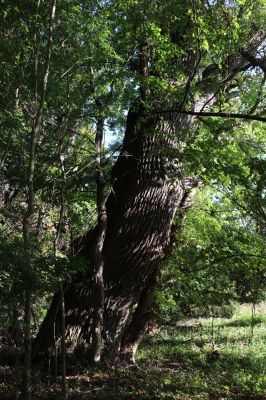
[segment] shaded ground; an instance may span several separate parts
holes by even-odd
[[[138,355],[139,371],[103,368],[99,369],[90,369],[80,365],[76,359],[70,359],[68,373],[69,399],[74,400],[82,399],[109,400],[131,400],[144,399],[157,400],[161,399],[170,400],[223,399],[266,400],[266,317],[265,313],[257,314],[252,323],[249,308],[243,307],[242,311],[229,320],[220,318],[185,321],[174,327],[162,329],[144,343]],[[50,371],[50,378],[48,378],[48,364],[40,371],[34,371],[33,400],[60,399],[60,380],[53,384],[54,366],[51,362]],[[15,389],[16,375],[14,369],[2,362],[0,369],[0,399],[15,399]]]

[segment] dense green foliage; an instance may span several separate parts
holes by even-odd
[[[24,305],[27,293],[31,293],[34,334],[43,317],[53,293],[65,279],[87,266],[86,260],[72,256],[72,243],[91,229],[97,220],[95,150],[94,139],[98,121],[103,119],[106,142],[101,151],[101,167],[106,181],[105,192],[112,190],[110,175],[119,151],[127,113],[130,107],[141,104],[150,115],[165,115],[166,111],[185,113],[193,110],[198,98],[204,99],[201,109],[217,113],[216,117],[196,116],[191,122],[189,131],[176,131],[176,145],[167,150],[162,150],[159,143],[154,155],[178,159],[184,171],[183,176],[173,173],[172,180],[190,176],[198,177],[203,183],[196,196],[182,228],[176,233],[175,248],[169,260],[163,263],[156,299],[155,313],[159,321],[175,321],[184,316],[230,315],[232,302],[248,302],[256,304],[265,299],[266,279],[266,255],[265,244],[266,222],[266,150],[265,122],[217,117],[220,112],[265,117],[265,36],[266,0],[185,0],[59,1],[56,5],[55,19],[52,24],[50,3],[39,0],[16,1],[2,0],[0,7],[1,23],[0,56],[0,328],[9,345],[14,343],[13,331],[18,327],[20,337],[23,327]],[[217,339],[208,342],[206,325],[181,333],[167,331],[160,344],[157,337],[144,348],[139,360],[149,357],[157,364],[148,347],[158,346],[160,363],[167,359],[172,339],[183,364],[179,381],[180,397],[209,392],[213,383],[214,397],[219,392],[229,396],[263,392],[264,378],[255,379],[256,371],[262,376],[265,372],[259,359],[263,338],[246,347],[246,337],[229,338],[236,332],[223,321],[217,321]],[[160,374],[161,385],[154,398],[171,398],[175,372]],[[243,66],[239,61],[254,38],[262,36],[250,63]],[[233,357],[227,356],[233,348],[223,342],[232,340],[243,345],[243,354],[238,354],[235,344]],[[149,398],[149,389],[140,386],[136,395],[134,384],[132,398]],[[196,345],[188,350],[185,343],[195,340],[202,342],[205,351],[201,352]],[[229,358],[235,367],[235,387],[230,380]],[[28,218],[30,245],[25,243],[25,222]],[[223,368],[227,368],[219,387],[217,382]],[[40,123],[36,137],[34,131],[38,118]],[[218,361],[211,358],[216,350],[219,354]],[[184,389],[188,381],[192,392]],[[204,370],[209,378],[203,379]]]
[[[187,149],[188,171],[198,171],[206,186],[197,194],[193,209],[189,212],[182,232],[177,232],[176,249],[162,275],[162,289],[158,294],[158,302],[163,313],[177,315],[219,313],[219,306],[228,305],[233,301],[257,303],[265,298],[266,277],[265,232],[266,223],[265,214],[266,201],[265,192],[265,153],[266,145],[264,125],[255,122],[251,125],[226,123],[220,124],[210,120],[199,132],[196,139]]]
[[[163,5],[155,1],[142,3],[131,1],[99,3],[93,0],[85,4],[68,0],[57,5],[49,78],[42,125],[37,142],[34,183],[35,199],[34,246],[32,257],[34,276],[30,281],[53,279],[51,260],[59,215],[62,190],[65,198],[63,229],[60,248],[66,263],[67,250],[71,240],[87,231],[95,222],[95,207],[93,130],[98,117],[102,115],[111,131],[119,132],[124,120],[124,112],[137,95],[139,84],[151,88],[147,103],[159,94],[185,101],[183,105],[189,108],[191,101],[204,91],[213,89],[205,76],[207,67],[214,62],[218,67],[216,74],[219,88],[213,110],[252,112],[258,113],[265,108],[262,70],[252,69],[237,75],[233,83],[227,84],[228,58],[249,40],[250,35],[260,29],[264,21],[264,2],[246,1],[201,3],[197,1],[177,3],[170,1]],[[227,241],[231,253],[255,253],[247,247],[242,249],[238,239],[233,245],[233,230],[239,238],[249,228],[253,236],[245,239],[251,243],[254,239],[260,249],[260,233],[265,231],[264,155],[265,141],[263,124],[225,121],[210,118],[198,121],[176,151],[182,156],[187,173],[200,176],[211,190],[204,190],[209,202],[226,209],[224,216],[219,210],[220,218],[210,218],[214,205],[206,213],[193,211],[197,216],[190,215],[185,235],[193,237],[193,241],[180,247],[181,257],[189,257],[190,261],[179,261],[180,265],[200,263],[210,248],[209,265],[217,262],[214,252],[220,253],[223,240]],[[0,147],[1,161],[1,239],[2,268],[8,281],[20,281],[28,269],[18,257],[23,248],[22,227],[27,204],[27,180],[29,161],[30,133],[41,96],[48,35],[49,8],[42,2],[29,1],[25,4],[4,1],[1,6],[2,17],[1,60],[1,110],[0,115],[1,137]],[[180,64],[169,65],[169,60],[180,56],[193,46],[199,57],[193,80],[187,85],[186,72]],[[143,77],[138,65],[138,47],[144,40],[153,48],[149,75]],[[196,218],[198,232],[190,235],[189,224],[196,228],[190,220]],[[248,278],[250,262],[245,258],[238,261],[242,263]],[[173,35],[183,35],[183,46],[172,41]],[[218,273],[225,284],[234,274],[231,270],[231,275]],[[106,173],[112,163],[112,152],[106,159]],[[210,227],[210,232],[201,237],[205,225]],[[64,159],[65,183],[61,168],[62,155]],[[231,224],[227,233],[220,225]],[[219,258],[228,256],[224,248]],[[189,36],[184,33],[190,23]],[[237,94],[231,97],[231,92],[236,90]],[[237,261],[231,256],[231,263]],[[1,284],[6,288],[12,285]],[[217,279],[209,274],[210,279]]]
[[[176,318],[183,315],[187,316],[208,315],[230,312],[230,306],[227,312],[226,307],[220,309],[221,306],[229,306],[231,301],[257,303],[265,298],[265,287],[266,283],[265,268],[265,243],[264,236],[256,228],[254,222],[242,214],[233,202],[225,196],[223,192],[212,189],[205,189],[196,199],[194,208],[189,212],[185,226],[182,233],[178,235],[176,250],[162,273],[160,290],[157,301],[165,317]]]

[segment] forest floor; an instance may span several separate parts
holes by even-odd
[[[69,392],[68,399],[75,400],[87,399],[106,400],[175,400],[180,399],[184,400],[219,399],[266,400],[266,309],[261,308],[251,320],[251,307],[242,307],[229,319],[216,318],[189,320],[179,322],[174,326],[162,328],[144,342],[139,352],[137,361],[140,369],[136,371],[121,369],[109,369],[105,368],[93,369],[79,365],[78,360],[72,360],[67,377]],[[33,400],[60,399],[60,378],[56,384],[52,382],[52,376],[48,379],[47,372],[35,371],[33,375]],[[5,365],[2,360],[0,367],[0,399],[16,399],[15,392],[16,373],[12,367]]]

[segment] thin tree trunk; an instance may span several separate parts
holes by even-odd
[[[62,381],[62,395],[63,399],[66,399],[67,395],[67,391],[66,372],[66,352],[65,331],[65,306],[64,293],[64,289],[62,284],[60,284],[61,306],[61,325],[62,323],[61,330],[61,355]]]
[[[24,400],[31,400],[31,291],[27,290],[25,295],[24,318],[24,361],[23,380],[23,384],[22,388],[21,397]]]
[[[28,272],[31,280],[32,276],[32,269],[30,252],[32,244],[31,232],[32,230],[32,220],[34,216],[35,206],[35,196],[34,183],[36,154],[36,139],[41,127],[45,99],[48,81],[50,61],[52,46],[52,42],[53,24],[55,16],[56,4],[56,0],[53,0],[51,6],[51,11],[49,27],[49,32],[47,42],[45,68],[40,99],[37,115],[32,128],[29,157],[29,169],[27,186],[28,190],[27,209],[23,221],[23,236],[26,260],[28,260]],[[31,400],[31,296],[32,298],[31,287],[27,281],[28,286],[25,291],[24,327],[25,325],[24,336],[25,334],[24,342],[25,340],[24,350],[25,354],[24,357],[24,369],[22,389],[21,398],[24,400]]]
[[[105,192],[104,194],[105,182],[103,172],[101,168],[101,158],[103,137],[104,119],[100,116],[97,125],[95,140],[96,157],[95,162],[96,171],[97,205],[98,220],[95,230],[95,240],[93,252],[94,276],[94,286],[93,290],[94,294],[93,315],[92,319],[91,336],[91,345],[90,358],[94,363],[98,363],[101,359],[102,347],[103,312],[104,302],[104,285],[103,274],[104,264],[102,252],[106,230],[107,221],[107,217],[105,203]]]
[[[60,329],[61,339],[61,350],[62,388],[62,395],[63,399],[66,399],[67,395],[66,366],[66,340],[65,317],[65,305],[64,286],[62,282],[60,282],[59,287],[60,306],[59,304],[60,311],[60,315],[61,319],[60,323],[61,331]],[[64,220],[65,204],[65,200],[64,193],[67,181],[66,180],[65,166],[64,163],[66,159],[68,152],[67,148],[63,151],[61,151],[60,158],[61,174],[62,180],[62,184],[60,192],[60,203],[59,218],[53,246],[54,254],[54,262],[56,262],[58,249],[59,244],[61,236],[62,226]],[[55,352],[56,378],[57,380],[57,348],[55,348]],[[55,331],[55,325],[54,328]]]

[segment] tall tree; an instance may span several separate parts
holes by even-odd
[[[99,101],[104,104],[104,116],[106,120],[114,117],[117,103],[122,109],[130,102],[123,144],[120,154],[112,172],[112,185],[106,204],[107,223],[103,231],[103,246],[96,258],[94,252],[99,224],[80,241],[81,252],[88,260],[88,270],[83,276],[75,275],[65,287],[66,327],[70,340],[77,342],[92,343],[95,312],[95,294],[94,275],[100,260],[103,264],[104,300],[103,319],[101,323],[101,343],[104,348],[106,358],[113,363],[117,359],[126,327],[133,305],[141,301],[149,289],[157,272],[159,263],[165,256],[170,243],[172,223],[176,210],[184,205],[188,192],[199,185],[199,179],[186,177],[183,166],[184,150],[187,140],[197,136],[198,125],[192,123],[209,115],[225,117],[240,116],[245,113],[234,104],[234,114],[230,115],[232,105],[224,100],[232,95],[232,86],[248,88],[253,76],[257,77],[263,75],[263,42],[266,36],[262,29],[264,20],[263,12],[259,12],[263,0],[255,4],[251,1],[201,1],[197,0],[169,1],[165,4],[155,0],[135,2],[127,0],[121,2],[92,3],[88,6],[82,3],[75,4],[75,10],[82,19],[81,27],[89,25],[85,23],[86,17],[90,22],[89,37],[93,38],[96,30],[98,36],[83,52],[89,51],[89,70],[83,62],[80,69],[87,72],[87,92],[82,98],[82,116],[92,112],[99,122]],[[52,345],[54,328],[60,333],[60,319],[57,313],[60,295],[56,294],[34,344],[34,354]],[[84,39],[79,36],[76,43],[84,49]],[[78,65],[77,60],[62,75],[67,74]],[[265,118],[248,112],[246,118]],[[124,348],[130,348],[130,344],[123,341]],[[77,122],[81,114],[75,113]],[[65,8],[60,11],[65,15]]]

